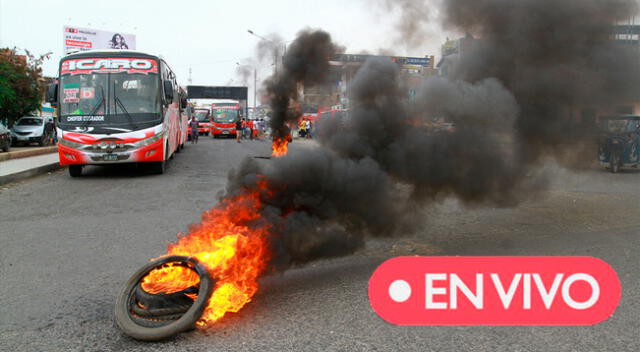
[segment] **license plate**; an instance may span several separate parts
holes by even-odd
[[[221,133],[225,134],[229,134],[229,131],[224,131]]]
[[[103,160],[106,161],[116,161],[118,160],[118,156],[115,154],[107,154],[103,156]]]

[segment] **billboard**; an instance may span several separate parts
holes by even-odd
[[[64,26],[63,29],[63,46],[65,55],[71,53],[81,51],[107,49],[125,49],[136,50],[136,40],[135,35],[120,32],[106,31],[84,28]]]
[[[187,86],[187,93],[189,99],[220,99],[243,100],[247,100],[247,95],[248,87],[215,86],[194,86],[190,85],[192,86]]]
[[[427,67],[431,66],[431,57],[427,56],[423,57],[411,57],[389,56],[383,56],[360,54],[337,54],[331,58],[331,61],[347,63],[351,62],[354,63],[362,63],[370,58],[379,57],[388,58],[392,61],[400,65],[417,66],[422,66]]]

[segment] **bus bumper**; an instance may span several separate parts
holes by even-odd
[[[220,136],[235,136],[236,134],[235,126],[234,128],[223,128],[213,127],[211,128],[211,132],[213,135]]]
[[[165,143],[163,138],[153,143],[136,149],[124,151],[98,152],[74,149],[64,145],[58,144],[58,151],[61,166],[72,165],[97,165],[140,162],[155,162],[164,160],[164,149]]]

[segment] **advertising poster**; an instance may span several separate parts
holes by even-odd
[[[65,26],[63,29],[63,45],[65,55],[80,51],[107,49],[111,49],[136,50],[136,40],[135,35],[114,31],[106,31],[86,28],[72,27]]]

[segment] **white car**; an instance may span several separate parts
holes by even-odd
[[[11,133],[13,144],[16,145],[36,143],[41,146],[48,144],[50,139],[49,132],[46,128],[47,122],[51,123],[53,118],[47,117],[24,116],[18,120],[11,129]]]

